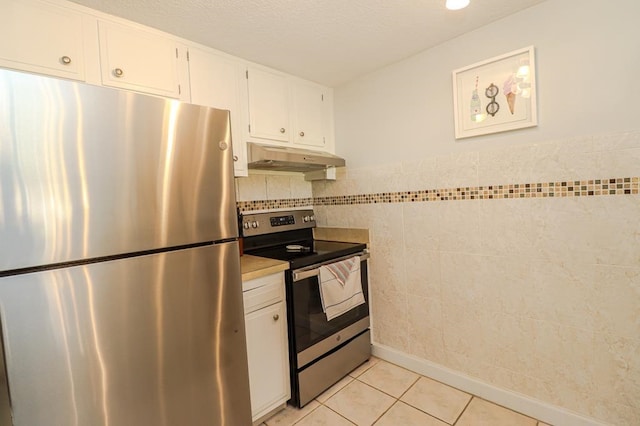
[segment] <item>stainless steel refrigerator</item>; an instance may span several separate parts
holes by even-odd
[[[231,147],[228,112],[142,95],[0,69],[0,423],[22,426],[68,425],[251,425],[251,419]]]

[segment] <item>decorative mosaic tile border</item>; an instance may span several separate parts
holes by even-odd
[[[389,203],[466,200],[506,199],[513,198],[548,198],[614,195],[630,195],[639,193],[639,177],[626,177],[575,181],[561,181],[551,182],[452,188],[352,195],[272,200],[246,201],[237,203],[238,208],[242,211],[263,210],[302,207],[318,205],[337,205]]]

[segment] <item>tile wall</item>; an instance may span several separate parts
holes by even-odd
[[[312,195],[300,178],[253,177],[238,186],[239,200],[247,202],[244,209],[260,208],[265,202],[313,203],[320,226],[369,228],[372,252],[370,277],[374,341],[464,373],[501,387],[616,425],[640,425],[640,285],[640,197],[637,190],[640,173],[640,131],[566,139],[492,151],[470,152],[355,170],[342,169],[336,182],[313,182]]]
[[[312,206],[312,183],[304,180],[304,175],[297,173],[285,174],[281,175],[267,174],[255,174],[252,170],[252,174],[247,177],[236,178],[236,198],[238,208],[242,211],[254,211],[280,209]]]

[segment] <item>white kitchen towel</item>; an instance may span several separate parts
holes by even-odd
[[[345,313],[357,306],[365,303],[362,287],[360,267],[360,256],[355,256],[344,261],[344,264],[340,267],[336,268],[336,263],[319,267],[319,287],[323,310],[327,317],[328,321]],[[339,273],[341,279],[339,280],[336,275],[335,270],[342,271],[348,271],[348,273]]]
[[[333,263],[326,265],[326,268],[335,276],[339,283],[343,286],[351,274],[355,263],[357,261],[356,257],[352,257],[343,261]]]

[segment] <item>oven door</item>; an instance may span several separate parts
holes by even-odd
[[[328,262],[296,270],[290,271],[287,278],[287,303],[292,354],[296,353],[295,360],[296,368],[300,369],[314,360],[358,335],[369,328],[368,281],[368,275],[367,260],[370,255],[366,252],[354,254]],[[355,307],[343,314],[328,321],[326,315],[323,311],[319,287],[319,266],[332,263],[358,255],[361,260],[361,273],[362,287],[365,303]]]

